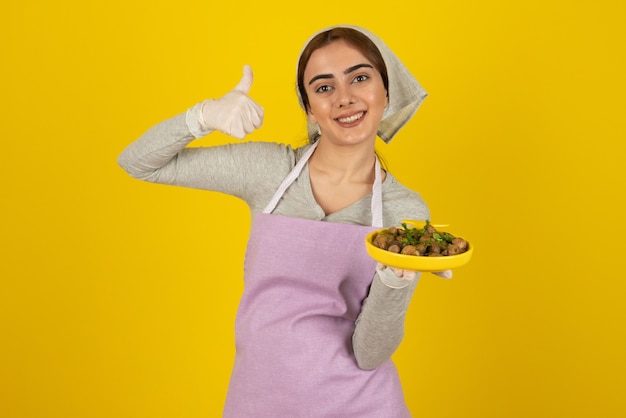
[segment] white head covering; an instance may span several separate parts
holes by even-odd
[[[354,29],[364,34],[376,45],[380,52],[387,68],[389,85],[388,90],[389,104],[385,110],[377,133],[386,143],[390,142],[398,131],[410,120],[428,94],[397,57],[380,38],[364,28],[350,25],[339,25],[320,30],[311,36],[305,44],[303,50],[316,35],[334,28],[344,27]],[[313,142],[319,133],[316,125],[308,121],[307,126],[309,140]],[[297,93],[300,104],[306,111],[298,89]]]

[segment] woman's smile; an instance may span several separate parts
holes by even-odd
[[[361,119],[365,116],[366,112],[364,111],[358,111],[360,112],[353,113],[347,116],[341,116],[335,119],[337,121],[343,125],[351,125],[356,124],[356,123],[361,121]]]

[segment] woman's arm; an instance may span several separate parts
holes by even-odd
[[[364,369],[373,369],[388,361],[400,344],[404,335],[406,314],[411,299],[420,277],[420,273],[391,269],[379,264],[370,288],[369,293],[362,306],[353,336],[353,347],[358,365]],[[419,194],[402,185],[393,175],[387,172],[387,178],[383,186],[384,227],[398,226],[406,219],[430,219],[430,213],[426,204]]]
[[[192,107],[187,112],[157,124],[125,149],[118,158],[118,163],[133,177],[151,182],[227,192],[231,190],[228,183],[233,183],[233,172],[241,171],[237,161],[232,158],[232,152],[228,147],[197,148],[186,148],[194,139],[203,137],[216,130],[240,139],[262,125],[263,109],[247,95],[252,82],[252,71],[246,66],[241,80],[235,88],[224,96],[216,100],[207,100]],[[225,190],[219,187],[225,183]],[[231,169],[221,170],[222,166]],[[213,148],[221,149],[213,152]]]
[[[406,314],[410,301],[416,287],[420,274],[418,273],[406,278],[396,276],[391,269],[379,266],[371,285],[368,297],[364,300],[361,312],[356,321],[356,327],[353,337],[353,347],[358,366],[363,369],[368,370],[376,368],[388,360],[398,347],[404,336],[404,326]]]
[[[264,207],[295,162],[295,154],[290,147],[278,143],[254,141],[204,147],[185,147],[188,143],[194,140],[187,127],[185,113],[157,124],[125,149],[119,157],[119,163],[131,176],[145,181],[224,193],[244,200],[253,211],[259,211]]]
[[[166,120],[152,127],[123,151],[118,158],[118,164],[130,175],[135,178],[157,183],[176,184],[177,173],[175,159],[184,148],[196,138],[191,132],[186,122],[186,113]],[[192,176],[193,173],[186,173]]]

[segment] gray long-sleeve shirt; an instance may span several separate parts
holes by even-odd
[[[158,124],[150,129],[121,153],[118,162],[131,176],[146,181],[220,192],[238,197],[247,203],[253,214],[261,212],[270,200],[278,187],[307,149],[309,145],[293,149],[290,145],[266,142],[243,142],[217,146],[201,147],[187,147],[195,138],[187,124],[185,114],[181,114]],[[394,283],[385,282],[376,274],[357,320],[353,340],[353,348],[359,366],[364,369],[373,369],[389,359],[403,338],[406,312],[418,278],[410,282],[399,281]],[[288,188],[273,213],[321,221],[366,225],[371,225],[371,194],[339,211],[326,215],[314,198],[311,188],[308,170],[306,165],[298,179]],[[428,209],[421,197],[398,182],[391,174],[387,174],[382,186],[383,200],[383,225],[387,227],[399,225],[404,219],[429,219]]]

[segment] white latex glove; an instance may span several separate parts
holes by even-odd
[[[401,288],[406,286],[414,280],[418,272],[416,271],[400,269],[387,266],[381,263],[377,263],[376,269],[383,283],[389,287],[396,288]],[[445,270],[440,272],[433,272],[431,273],[437,276],[446,279],[452,278],[452,270]]]
[[[376,270],[381,280],[386,286],[397,289],[406,287],[414,280],[417,275],[417,271],[405,270],[387,266],[381,263],[377,263]]]
[[[263,108],[251,99],[248,95],[253,79],[252,69],[246,64],[243,69],[243,76],[235,88],[221,98],[213,100],[207,100],[202,103],[201,110],[201,125],[207,130],[216,130],[239,139],[243,139],[248,134],[259,128],[262,125],[264,113]]]
[[[446,279],[451,279],[453,275],[452,270],[443,270],[445,271],[435,272],[430,272],[433,274],[439,277]]]

